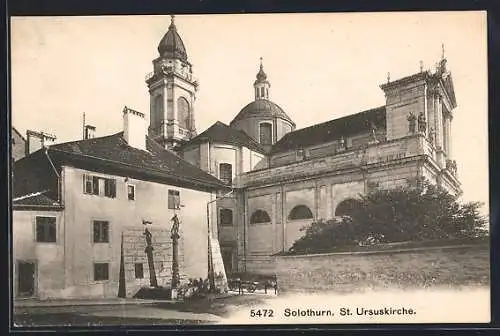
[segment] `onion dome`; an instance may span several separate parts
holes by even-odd
[[[267,80],[267,74],[264,72],[263,67],[262,60],[262,56],[260,59],[260,67],[259,71],[256,76],[256,80],[254,83],[254,85],[261,83],[264,83],[269,84],[269,82]]]
[[[162,38],[158,46],[158,51],[160,55],[166,58],[179,59],[183,61],[187,62],[187,53],[183,42],[180,36],[177,31],[174,21],[174,16],[171,16],[171,23],[166,34]]]

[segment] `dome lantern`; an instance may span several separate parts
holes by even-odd
[[[260,67],[259,71],[256,76],[256,79],[254,83],[255,94],[255,98],[256,100],[261,99],[269,99],[269,92],[270,84],[268,80],[267,82],[267,74],[265,73],[263,68],[262,57],[260,57]]]

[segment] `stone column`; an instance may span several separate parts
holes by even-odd
[[[174,215],[173,219],[172,217],[173,225],[171,230],[172,248],[173,248],[172,253],[172,268],[171,291],[171,299],[177,299],[177,289],[180,281],[179,276],[179,271],[178,248],[178,241],[180,237],[179,232],[179,221],[177,215]]]

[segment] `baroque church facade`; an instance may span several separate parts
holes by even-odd
[[[318,219],[325,219],[347,214],[356,204],[357,197],[373,188],[389,188],[407,183],[414,178],[424,177],[454,194],[461,193],[456,163],[453,159],[451,131],[454,109],[457,105],[451,73],[447,68],[444,54],[434,72],[422,69],[417,73],[395,80],[389,80],[380,86],[386,98],[386,105],[304,128],[298,128],[291,117],[277,104],[271,100],[271,85],[261,62],[253,87],[255,99],[240,110],[228,125],[218,121],[198,135],[195,126],[195,102],[198,83],[195,79],[185,46],[172,17],[170,27],[158,45],[159,56],[153,62],[153,71],[146,80],[150,95],[150,117],[149,136],[165,148],[172,149],[181,157],[222,181],[231,188],[231,192],[217,195],[217,231],[225,266],[227,272],[273,273],[272,255],[289,249],[302,233],[300,229]]]

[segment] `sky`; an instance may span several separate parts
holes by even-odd
[[[218,120],[227,123],[248,103],[254,99],[253,85],[261,57],[271,85],[270,98],[284,109],[300,128],[383,105],[386,98],[379,86],[387,81],[388,72],[393,80],[418,72],[422,61],[425,69],[433,69],[442,54],[442,45],[453,77],[458,106],[454,111],[452,126],[452,156],[457,162],[459,179],[462,183],[464,201],[482,201],[488,209],[487,45],[485,12],[395,12],[389,13],[254,14],[220,15],[176,15],[175,23],[187,49],[188,58],[200,83],[194,108],[198,134]],[[122,110],[125,105],[149,115],[149,95],[145,81],[146,75],[152,71],[152,60],[158,56],[157,45],[170,25],[170,15],[160,16],[38,17],[13,17],[11,23],[11,79],[12,125],[24,135],[28,129],[52,133],[61,142],[81,139],[83,112],[88,123],[96,126],[96,137],[122,131]]]

